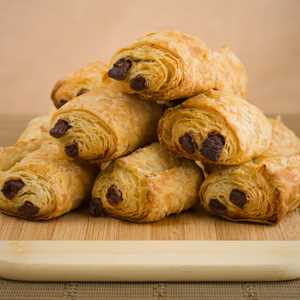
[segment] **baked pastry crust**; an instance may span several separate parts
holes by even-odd
[[[203,168],[198,167],[194,162],[184,159],[175,156],[158,143],[142,148],[127,156],[120,158],[115,161],[105,170],[100,174],[95,183],[92,194],[93,198],[91,205],[91,213],[95,212],[95,206],[99,208],[96,211],[99,214],[104,213],[114,217],[135,222],[150,222],[157,221],[171,214],[177,214],[193,206],[198,200],[198,190],[204,178]]]
[[[260,157],[254,160],[238,166],[216,171],[209,175],[202,185],[200,192],[200,196],[201,202],[204,208],[211,213],[232,221],[247,221],[260,223],[273,224],[278,223],[288,212],[292,211],[298,207],[300,203],[300,142],[293,132],[286,127],[279,119],[272,121],[273,127],[273,139],[270,148]]]
[[[203,161],[205,163],[228,165],[236,165],[250,160],[260,155],[267,150],[271,142],[272,132],[272,127],[267,117],[255,106],[236,95],[223,92],[212,91],[193,97],[187,100],[180,105],[169,109],[165,112],[159,123],[158,134],[160,143],[164,145],[170,150],[177,154],[190,159]]]
[[[134,93],[147,100],[167,102],[173,100],[193,96],[211,89],[222,90],[229,90],[239,95],[244,96],[246,92],[247,81],[247,77],[245,68],[240,61],[230,49],[225,47],[217,51],[213,51],[197,38],[177,31],[162,31],[150,33],[142,37],[128,47],[121,49],[113,56],[111,60],[104,78],[106,81],[110,78],[117,81],[121,90],[127,93]]]
[[[89,196],[92,187],[95,171],[93,167],[77,163],[68,159],[65,155],[59,144],[49,138],[49,117],[43,117],[32,120],[15,145],[10,147],[0,148],[0,211],[6,214],[32,220],[45,220],[54,218],[62,215],[79,206],[84,199]]]
[[[105,65],[101,61],[97,61],[86,66],[77,71],[72,73],[68,75],[63,79],[57,81],[52,90],[51,94],[51,98],[56,108],[59,108],[77,96],[78,96],[99,87],[103,84],[102,81],[103,73],[104,75]]]
[[[64,106],[53,114],[50,134],[58,139],[60,143],[64,146],[66,152],[69,156],[95,162],[103,162],[111,160],[127,154],[142,146],[150,143],[156,140],[156,132],[158,121],[162,113],[162,107],[156,104],[139,100],[132,96],[126,95],[110,87],[103,87],[78,97]]]

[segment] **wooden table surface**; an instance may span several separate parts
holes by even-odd
[[[293,212],[279,224],[275,226],[264,225],[245,223],[233,223],[212,217],[199,210],[184,213],[177,216],[171,216],[159,222],[151,224],[135,224],[108,218],[97,218],[89,217],[84,208],[55,220],[44,222],[30,222],[7,216],[0,214],[0,239],[5,240],[300,240],[300,210]],[[32,117],[28,116],[8,116],[2,115],[0,118],[0,142],[1,146],[12,144],[20,133],[25,124]],[[291,115],[283,117],[287,124],[300,135],[300,123],[298,126],[299,115]]]

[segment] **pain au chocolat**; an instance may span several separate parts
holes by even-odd
[[[118,50],[109,63],[108,71],[104,74],[104,80],[110,79],[119,83],[119,87],[123,92],[138,94],[141,98],[149,100],[167,102],[181,98],[190,97],[211,89],[222,90],[229,90],[239,95],[244,96],[246,92],[247,81],[247,77],[245,69],[243,65],[231,50],[227,48],[223,48],[217,51],[213,51],[197,38],[177,31],[162,31],[148,34],[142,37],[132,44],[125,48]]]
[[[49,138],[49,116],[37,118],[31,121],[19,139],[14,146],[0,148],[0,211],[6,214],[32,220],[45,220],[54,218],[62,215],[78,207],[85,198],[89,196],[93,182],[95,171],[91,166],[83,165],[69,160],[56,142]]]
[[[171,214],[177,214],[191,207],[198,202],[198,191],[204,179],[203,168],[198,167],[194,162],[181,158],[175,156],[158,143],[142,148],[127,156],[117,159],[106,169],[100,174],[95,183],[92,194],[92,200],[90,204],[90,211],[92,215],[99,216],[105,214],[118,218],[136,222],[150,222],[157,221]]]
[[[260,223],[273,224],[278,223],[288,212],[292,211],[298,207],[300,203],[300,142],[293,132],[284,125],[279,119],[271,121],[273,126],[273,138],[269,149],[258,158],[239,166],[231,167],[216,171],[209,175],[203,184],[200,190],[200,197],[203,207],[210,213],[232,221],[247,221]]]

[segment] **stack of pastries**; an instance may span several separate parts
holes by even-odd
[[[58,217],[78,207],[84,202],[88,202],[89,212],[93,217],[109,216],[134,222],[155,222],[171,214],[177,214],[199,204],[210,214],[232,221],[245,221],[269,224],[275,224],[300,205],[300,141],[294,133],[281,122],[280,118],[269,118],[258,108],[246,100],[247,78],[245,67],[228,47],[213,51],[197,38],[177,31],[162,31],[145,35],[127,47],[117,51],[107,64],[97,61],[67,76],[55,84],[51,94],[55,111],[31,121],[14,146],[0,148],[0,210],[6,214],[32,220],[45,220]]]

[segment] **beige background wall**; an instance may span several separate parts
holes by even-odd
[[[0,0],[0,81],[1,85],[0,108],[1,113],[18,114],[46,112],[51,106],[49,95],[53,83],[65,74],[87,63],[101,58],[107,60],[115,49],[125,45],[145,32],[168,28],[174,28],[197,35],[204,40],[212,47],[218,47],[224,44],[231,46],[244,62],[248,68],[250,80],[250,90],[249,99],[270,113],[300,112],[300,0],[205,0],[164,1],[160,0],[144,1],[140,0],[124,1],[105,0]]]

